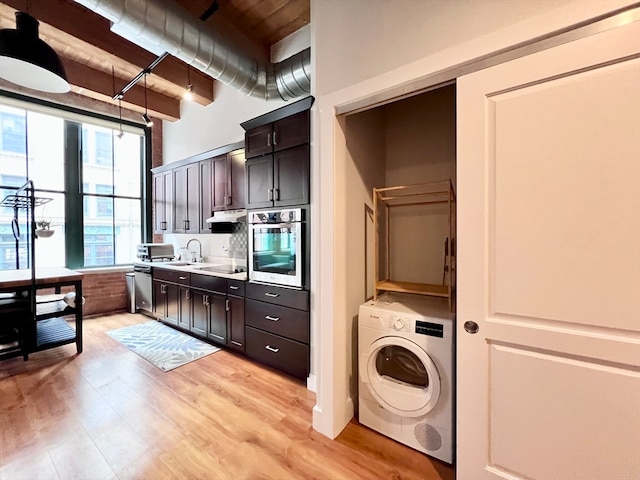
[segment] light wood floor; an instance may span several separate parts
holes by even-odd
[[[0,362],[0,480],[187,479],[400,479],[453,480],[452,468],[359,425],[355,420],[333,441],[312,430],[312,411],[316,398],[304,385],[225,350],[165,373],[126,348],[106,334],[108,330],[148,320],[140,315],[122,313],[85,320],[84,353],[77,355],[72,345],[33,354],[26,363],[20,358]]]

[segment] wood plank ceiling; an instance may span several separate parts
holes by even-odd
[[[0,28],[15,28],[15,11],[25,11],[40,21],[40,37],[59,54],[74,92],[70,94],[49,94],[28,89],[0,80],[0,89],[19,93],[59,103],[72,103],[77,94],[95,100],[96,110],[113,113],[118,107],[112,96],[155,59],[155,55],[111,32],[107,20],[71,0],[0,0]],[[199,17],[216,2],[219,8],[205,21],[208,28],[227,39],[243,51],[261,60],[268,60],[270,46],[308,24],[310,20],[310,0],[188,0],[167,0],[178,2],[195,17]],[[214,79],[170,56],[155,67],[147,79],[147,107],[151,116],[169,120],[179,119],[179,105],[189,78],[193,87],[194,101],[205,106],[214,100]],[[144,112],[145,97],[143,84],[142,80],[126,93],[122,101],[123,108],[128,110],[124,116],[139,121],[139,112]]]

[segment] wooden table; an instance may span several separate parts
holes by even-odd
[[[82,285],[83,273],[61,267],[45,267],[36,269],[36,289],[54,288],[58,294],[63,286],[73,286],[77,301],[75,307],[71,307],[58,297],[48,297],[45,301],[36,303],[36,313],[33,324],[26,329],[27,333],[25,343],[28,353],[55,347],[75,342],[78,354],[82,352],[83,347],[82,338]],[[0,292],[19,292],[31,288],[31,269],[21,269],[17,270],[0,270]],[[61,317],[71,314],[75,314],[75,330]]]

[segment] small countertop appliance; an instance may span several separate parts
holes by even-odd
[[[166,259],[171,260],[175,257],[174,247],[172,244],[164,243],[142,243],[137,246],[137,256],[140,260],[147,261],[151,261],[161,259]]]

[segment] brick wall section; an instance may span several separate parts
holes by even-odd
[[[126,310],[126,283],[125,276],[127,272],[85,273],[83,280],[83,294],[85,301],[83,312],[84,316],[108,313]]]

